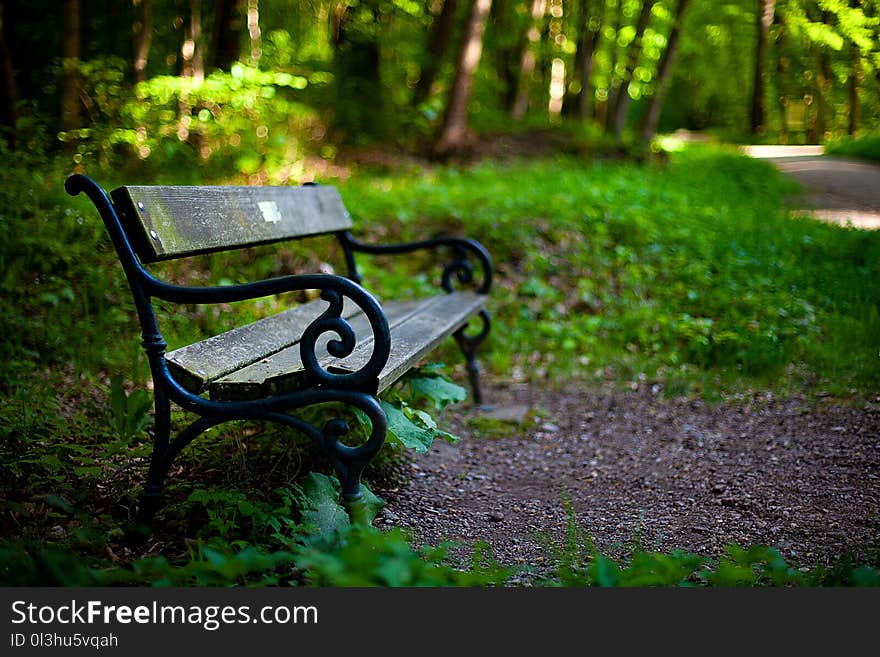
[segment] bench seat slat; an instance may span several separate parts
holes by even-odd
[[[483,308],[484,296],[470,292],[455,292],[425,299],[384,303],[383,307],[391,332],[391,356],[379,377],[378,388],[380,392],[392,384],[410,367],[443,339],[466,323],[468,319]],[[208,388],[211,398],[220,401],[251,399],[298,389],[302,385],[303,369],[298,343],[292,345],[210,382]],[[358,345],[349,357],[340,360],[326,354],[326,343],[337,336],[331,333],[323,334],[316,345],[320,364],[329,371],[346,372],[358,369],[366,363],[372,352],[373,336],[365,316],[358,313],[348,320],[358,338]]]
[[[210,384],[209,391],[212,399],[225,401],[232,400],[251,399],[298,389],[300,385],[304,369],[301,358],[298,341],[302,331],[296,337],[297,342],[267,357],[260,358],[249,365],[219,378]],[[425,303],[424,299],[400,302],[390,302],[382,306],[390,328],[417,310]],[[359,343],[372,338],[372,332],[366,316],[360,313],[347,318]],[[326,354],[326,344],[337,337],[334,332],[326,332],[320,336],[316,344],[316,353],[322,366],[327,367],[327,360],[334,360],[328,355],[322,358],[321,353]]]
[[[254,322],[217,335],[197,343],[169,352],[166,356],[169,368],[180,383],[190,391],[200,393],[204,391],[208,383],[231,372],[238,370],[297,342],[304,330],[326,310],[329,304],[321,299],[317,299]],[[343,317],[349,318],[358,313],[361,309],[346,296],[344,300]]]
[[[472,292],[460,292],[432,298],[420,309],[395,326],[392,330],[391,354],[388,361],[379,376],[378,390],[379,394],[391,385],[444,339],[466,324],[469,319],[483,308],[484,297]],[[330,369],[341,372],[354,371],[365,365],[371,354],[371,345],[366,342],[357,347],[353,353],[345,359],[335,362]]]

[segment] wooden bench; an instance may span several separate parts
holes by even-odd
[[[454,336],[465,356],[475,404],[482,403],[475,352],[491,328],[484,302],[491,286],[492,268],[488,252],[474,240],[450,237],[403,244],[367,245],[351,236],[352,221],[336,189],[330,186],[260,187],[127,186],[113,190],[109,195],[90,178],[75,173],[64,182],[69,195],[85,193],[97,209],[109,233],[132,292],[154,384],[155,417],[152,456],[137,515],[140,525],[150,527],[161,500],[163,485],[170,466],[181,450],[207,429],[229,420],[258,419],[280,423],[313,437],[331,460],[341,483],[343,502],[354,512],[361,500],[360,477],[364,468],[385,442],[387,423],[377,396],[417,363],[446,336]],[[164,260],[328,234],[337,236],[346,260],[346,277],[322,273],[290,275],[247,283],[200,287],[169,284],[148,271],[147,265]],[[168,353],[153,300],[187,304],[227,303],[303,290],[320,290],[319,298]],[[355,254],[405,254],[429,249],[448,256],[440,275],[438,295],[416,300],[380,300],[361,286]],[[371,434],[357,447],[344,444],[348,425],[338,418],[318,428],[295,414],[307,406],[335,401],[360,410],[372,421]],[[172,402],[198,417],[172,439],[170,410]],[[476,335],[464,332],[470,319],[478,318],[481,324]],[[472,289],[455,291],[456,282],[468,285]]]

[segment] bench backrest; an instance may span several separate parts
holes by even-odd
[[[302,187],[192,186],[128,186],[118,188],[110,193],[125,229],[141,261],[146,263],[210,252],[348,230],[353,225],[336,187],[307,185]]]

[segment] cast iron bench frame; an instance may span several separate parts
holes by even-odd
[[[342,500],[354,517],[362,500],[359,477],[386,440],[387,421],[377,397],[448,335],[453,335],[464,355],[475,404],[482,404],[475,350],[490,332],[490,318],[483,304],[492,284],[492,264],[488,251],[472,238],[444,237],[403,244],[375,245],[358,242],[348,230],[353,226],[336,188],[309,184],[298,187],[120,187],[107,194],[95,181],[79,173],[67,177],[64,188],[72,197],[84,192],[98,210],[112,241],[132,293],[152,376],[155,409],[153,447],[146,481],[139,499],[137,522],[142,527],[152,527],[169,469],[179,452],[209,428],[231,420],[265,420],[285,425],[312,437],[330,459],[341,484]],[[301,363],[298,373],[284,385],[259,388],[240,398],[209,392],[211,381],[192,381],[205,372],[177,364],[175,353],[183,360],[191,346],[198,353],[208,340],[168,353],[152,299],[183,304],[227,303],[304,290],[319,290],[324,305],[312,311],[298,341],[290,338],[286,352]],[[158,279],[144,266],[157,261],[284,241],[335,234],[346,258],[347,276],[328,274],[296,274],[239,284],[185,287]],[[443,293],[416,308],[388,301],[384,306],[362,286],[354,253],[396,255],[444,248],[452,253],[439,278]],[[319,428],[292,413],[309,406],[335,401],[362,411],[372,421],[371,435],[357,447],[341,442],[349,430],[345,420],[335,418]],[[416,327],[412,335],[401,337],[403,355],[396,353],[395,332],[384,309],[394,306]],[[171,440],[171,402],[199,417]],[[482,321],[477,334],[465,333],[470,320],[477,317]],[[455,281],[475,287],[473,292],[455,292]],[[358,324],[370,334],[357,336],[352,324]],[[472,259],[480,266],[481,278],[475,279]],[[249,326],[258,330],[271,316]],[[357,356],[346,368],[335,365]],[[406,343],[414,335],[418,344]]]

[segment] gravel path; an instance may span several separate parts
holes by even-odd
[[[497,415],[515,416],[529,410],[524,422],[486,421],[487,412],[469,408],[448,412],[441,421],[463,438],[458,444],[438,441],[428,453],[415,456],[398,483],[373,486],[389,503],[377,520],[377,526],[409,526],[417,543],[437,544],[450,539],[461,546],[455,554],[467,559],[475,541],[486,541],[501,564],[530,566],[534,572],[524,580],[550,572],[546,540],[561,541],[568,520],[563,498],[569,498],[577,520],[604,553],[620,559],[635,545],[647,550],[681,549],[716,557],[728,542],[776,546],[792,565],[828,564],[848,551],[859,560],[875,558],[880,539],[880,398],[863,410],[824,402],[811,404],[802,399],[777,400],[768,394],[720,405],[681,399],[665,399],[648,389],[626,392],[590,389],[552,391],[521,385],[492,388],[488,394]]]

